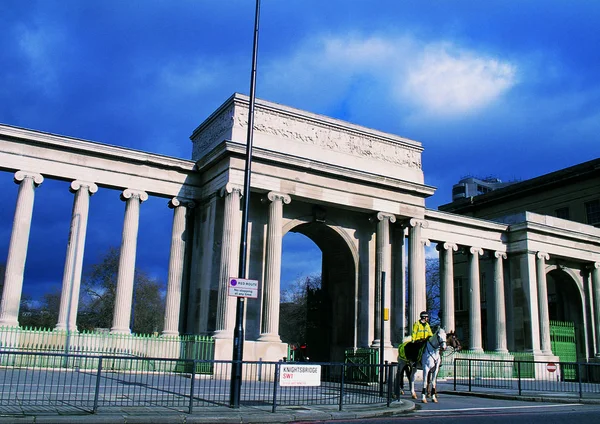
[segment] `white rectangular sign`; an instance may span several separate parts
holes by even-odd
[[[280,372],[280,386],[320,386],[321,378],[321,365],[306,365],[290,364],[288,365],[281,365]]]
[[[229,296],[238,297],[257,298],[258,292],[258,280],[252,280],[233,277],[229,279],[229,288],[228,292]]]

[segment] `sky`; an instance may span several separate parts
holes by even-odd
[[[438,189],[425,205],[432,210],[451,200],[451,186],[464,176],[493,176],[505,181],[527,179],[599,157],[600,109],[600,3],[592,1],[442,0],[261,0],[256,97],[421,141],[425,183]],[[3,0],[0,21],[0,123],[187,159],[191,158],[191,132],[234,92],[249,94],[255,0]],[[34,296],[60,288],[73,198],[65,183],[47,180],[37,190],[23,291]],[[163,199],[152,198],[142,205],[137,266],[166,281],[172,216]],[[119,245],[125,205],[109,190],[101,190],[92,197],[85,264],[96,262],[108,247]],[[321,269],[318,248],[303,236],[285,235],[282,280],[284,284]],[[6,260],[17,190],[10,173],[0,172],[0,261]]]

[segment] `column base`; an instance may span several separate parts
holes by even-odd
[[[164,331],[161,333],[161,337],[177,337],[179,336],[179,332],[177,331]]]
[[[2,319],[4,320],[0,320],[0,327],[19,327],[19,325],[18,320],[14,319]]]
[[[226,339],[233,340],[233,331],[231,330],[216,330],[211,336],[215,339]]]
[[[110,334],[122,334],[129,335],[131,334],[131,330],[128,328],[116,328],[114,327],[110,329]]]
[[[262,334],[258,337],[257,341],[262,342],[268,342],[281,343],[281,340],[278,334],[270,334],[266,333],[268,334]]]
[[[68,331],[72,333],[78,333],[78,331],[77,327],[76,327],[69,329],[64,325],[60,325],[56,324],[58,325],[54,328],[54,331],[62,332],[66,332]]]

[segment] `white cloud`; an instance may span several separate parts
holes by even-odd
[[[402,95],[406,96],[429,113],[441,115],[451,115],[474,111],[491,104],[516,83],[516,66],[491,57],[480,56],[475,52],[458,49],[448,44],[441,44],[426,47],[418,56],[407,71],[405,81],[400,83]]]
[[[17,44],[21,53],[28,62],[28,71],[31,77],[30,79],[31,83],[37,85],[48,94],[53,94],[57,87],[58,65],[59,47],[63,39],[62,34],[57,30],[52,30],[48,28],[40,29],[30,27],[20,26],[15,29]]]
[[[341,96],[352,97],[363,91],[377,94],[382,101],[391,101],[416,113],[439,116],[450,116],[478,111],[495,102],[516,83],[517,66],[509,62],[446,42],[424,43],[409,36],[376,36],[366,37],[353,34],[345,36],[322,36],[308,40],[289,56],[280,57],[265,64],[263,71],[265,85],[270,96],[300,99],[299,104],[309,103],[318,107],[332,103]],[[360,81],[360,86],[354,83]]]

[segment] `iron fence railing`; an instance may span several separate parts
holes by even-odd
[[[115,334],[98,331],[83,331],[79,332],[67,331],[57,331],[52,329],[28,327],[0,327],[0,349],[30,352],[44,352],[87,355],[111,355],[145,357],[176,358],[213,360],[214,356],[214,340],[211,336],[190,335],[168,336],[160,336],[156,334]]]
[[[495,390],[522,395],[524,392],[533,393],[571,393],[577,395],[581,398],[587,395],[600,395],[600,363],[560,362],[547,362],[528,360],[512,360],[490,359],[460,358],[454,358],[453,371],[454,390],[458,391],[466,389],[473,392],[473,388],[479,388]]]
[[[0,351],[0,414],[19,414],[50,409],[61,412],[76,410],[93,413],[109,408],[160,406],[190,413],[197,407],[221,405],[229,406],[230,379],[232,362],[228,361],[157,358],[140,358],[128,356],[100,356],[34,352]],[[295,364],[288,362],[242,362],[243,377],[240,400],[240,405],[269,407],[274,413],[279,406],[334,405],[341,411],[345,405],[384,403],[390,406],[395,365],[324,363],[295,363],[300,366],[318,367],[320,372],[318,386],[291,386],[280,384],[281,370]],[[381,370],[384,374],[383,382],[364,380],[363,375],[378,375]]]

